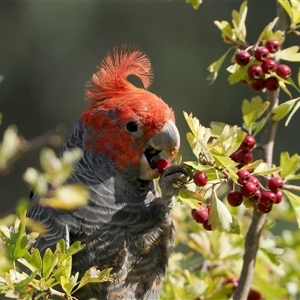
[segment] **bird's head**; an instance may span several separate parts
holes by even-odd
[[[137,48],[123,46],[120,51],[116,48],[104,58],[90,82],[86,98],[92,102],[88,109],[80,116],[85,126],[89,127],[89,134],[84,141],[85,147],[88,151],[93,151],[97,154],[102,154],[112,159],[118,171],[138,170],[138,178],[144,180],[150,180],[159,176],[158,170],[153,166],[159,158],[160,151],[165,151],[171,161],[178,151],[180,143],[179,133],[175,123],[174,112],[164,101],[154,94],[146,90],[152,79],[151,65],[147,56]],[[140,78],[144,88],[138,88],[128,81],[129,74]]]

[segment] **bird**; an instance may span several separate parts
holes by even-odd
[[[79,272],[79,279],[91,266],[102,270],[111,267],[114,277],[112,281],[91,284],[78,290],[74,295],[78,299],[121,300],[158,299],[165,275],[169,257],[173,249],[175,229],[170,215],[178,189],[177,185],[185,174],[181,165],[172,165],[160,173],[155,166],[163,153],[171,160],[177,155],[180,145],[180,135],[175,123],[175,112],[160,97],[148,90],[153,78],[152,66],[149,58],[139,47],[128,45],[117,46],[103,58],[88,84],[85,97],[89,104],[76,121],[58,155],[60,157],[67,151],[77,148],[82,149],[82,157],[74,164],[72,173],[64,184],[80,183],[89,190],[89,198],[87,204],[71,210],[65,210],[45,205],[37,195],[33,195],[27,214],[28,218],[40,223],[45,227],[46,233],[40,235],[33,246],[43,252],[49,247],[53,248],[62,238],[71,243],[79,241],[86,246],[73,256],[72,267],[73,272]],[[142,87],[138,87],[129,81],[129,76],[135,76],[141,81]]]

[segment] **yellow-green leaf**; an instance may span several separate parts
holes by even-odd
[[[296,98],[285,102],[281,104],[272,110],[273,115],[274,114],[272,118],[274,121],[278,121],[285,117],[292,109],[293,107],[300,98]]]
[[[300,227],[300,197],[297,195],[293,193],[286,190],[283,190],[283,192],[290,202],[295,212],[295,215],[298,223],[299,229]]]
[[[198,9],[201,4],[202,4],[202,0],[186,0],[186,3],[190,3],[194,9]]]
[[[256,43],[257,44],[263,40],[263,39],[266,40],[265,36],[267,32],[268,31],[272,31],[275,26],[276,25],[279,18],[280,17],[276,17],[275,19],[266,26],[265,27],[261,33]]]
[[[211,73],[207,78],[207,79],[209,82],[209,84],[213,84],[216,79],[218,75],[219,70],[228,54],[233,48],[235,48],[236,47],[231,47],[217,60],[210,64],[207,69]]]
[[[251,98],[251,100],[244,99],[242,103],[242,108],[243,120],[247,127],[250,128],[252,123],[254,122],[266,111],[270,104],[268,101],[263,102],[260,96],[256,96],[256,97]]]
[[[177,198],[178,201],[188,204],[191,208],[195,208],[198,209],[199,207],[199,203],[202,203],[206,200],[200,194],[189,190],[185,188],[180,188],[179,191]]]
[[[296,62],[300,62],[300,53],[298,52],[299,50],[299,46],[291,46],[291,47],[284,49],[280,51],[279,51],[275,54],[276,58],[283,60]]]
[[[225,230],[226,231],[230,231],[231,227],[232,219],[232,217],[226,206],[222,201],[217,198],[215,193],[215,197],[212,197],[212,199],[209,217],[208,222],[212,227],[213,229],[217,229],[221,232]]]
[[[281,173],[281,177],[284,178],[289,175],[292,174],[294,174],[299,168],[299,156],[298,154],[294,154],[291,158],[288,152],[282,152],[280,155],[280,161]]]

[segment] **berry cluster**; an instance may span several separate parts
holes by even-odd
[[[247,77],[241,81],[247,85],[249,81],[253,90],[260,91],[265,88],[270,91],[278,90],[279,86],[278,78],[274,76],[274,72],[281,78],[287,80],[291,75],[291,69],[288,65],[282,64],[277,65],[274,59],[274,53],[280,50],[281,46],[277,40],[273,39],[269,39],[265,44],[265,46],[259,46],[253,51],[252,55],[246,50],[238,50],[235,56],[235,60],[237,64],[241,66],[245,66],[250,65],[247,69]]]
[[[245,197],[252,202],[256,204],[257,210],[262,213],[267,213],[271,211],[273,204],[277,204],[281,202],[283,195],[281,189],[283,185],[283,180],[278,176],[273,177],[268,180],[268,189],[265,189],[260,182],[257,177],[253,176],[248,170],[244,169],[240,169],[237,173],[238,177],[238,182],[241,186],[239,191],[235,190],[230,191],[227,196],[228,203],[232,206],[236,207],[242,204]]]
[[[238,150],[231,154],[230,158],[234,161],[238,163],[238,167],[239,169],[243,167],[243,166],[252,162],[253,160],[253,156],[252,151],[256,143],[256,141],[254,137],[248,134],[247,134],[244,139],[241,145]]]
[[[210,211],[210,205],[208,204],[209,205],[202,204],[200,208],[198,209],[192,209],[192,211],[191,213],[194,220],[198,223],[202,224],[204,229],[205,229],[211,232],[212,228],[210,224],[208,224],[208,220]]]

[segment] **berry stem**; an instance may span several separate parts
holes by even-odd
[[[283,189],[292,190],[296,191],[300,191],[300,186],[293,185],[289,185],[285,184],[283,185]]]
[[[234,300],[247,299],[253,278],[255,264],[258,248],[260,238],[264,223],[267,215],[259,213],[255,208],[254,210],[250,226],[245,239],[245,253],[243,257],[243,264],[238,286],[233,297]],[[273,153],[275,137],[278,123],[270,118],[269,118],[264,130],[261,143],[263,152],[263,158],[270,169],[273,163]],[[287,27],[286,19],[287,19],[286,13],[279,3],[277,3],[277,15],[279,18],[277,25],[277,29],[281,30],[283,36]],[[270,91],[267,93],[270,104],[269,109],[270,113],[274,107],[278,106],[279,100],[279,89],[274,91]]]

